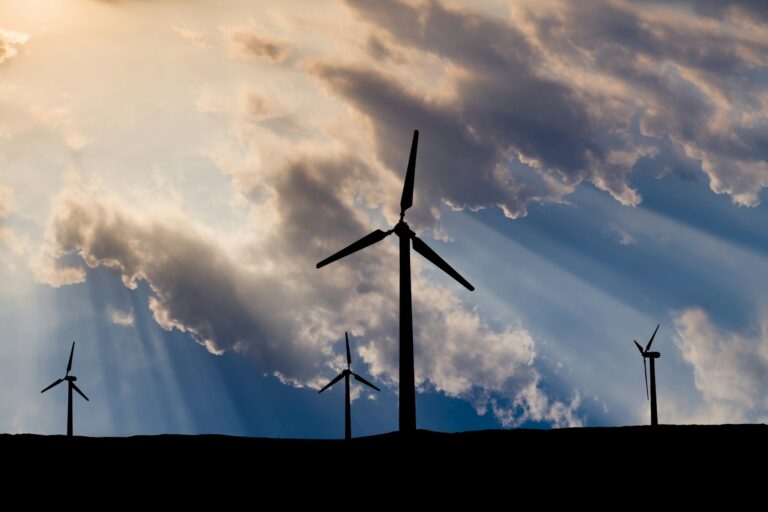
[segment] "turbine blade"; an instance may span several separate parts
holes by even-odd
[[[346,350],[348,369],[349,369],[351,362],[351,356],[350,352],[348,336],[347,332],[345,332]]]
[[[73,355],[75,346],[75,342],[73,340],[73,342],[69,358],[67,367],[66,371],[68,374],[71,370],[73,359]]]
[[[79,393],[86,401],[89,401],[88,397],[82,392],[78,386],[73,383],[71,383],[71,385],[75,391]]]
[[[356,380],[378,391],[380,391],[380,389],[376,386],[368,381],[362,377],[358,375],[353,372],[352,374]]]
[[[645,382],[646,391],[647,399],[649,400],[648,380],[646,359],[647,358],[643,357],[644,370]]]
[[[412,206],[415,175],[415,165],[417,153],[418,139],[419,134],[418,130],[414,130],[414,132],[411,149],[407,170],[404,182],[404,186],[401,199],[401,217],[403,216],[406,210]]]
[[[64,379],[59,379],[57,380],[42,390],[41,393],[43,393],[48,390],[63,382]]]
[[[318,263],[317,262],[316,268],[320,268],[342,258],[376,243],[382,240],[392,232],[390,231],[385,232],[378,229],[343,249]]]
[[[641,355],[645,354],[644,353],[642,346],[635,340],[633,340],[639,351],[640,351]]]
[[[341,373],[322,388],[318,393],[322,393],[324,391],[343,378],[344,374],[345,373]]]
[[[414,249],[428,260],[434,264],[456,280],[470,291],[474,291],[474,287],[446,262],[424,242],[414,235],[412,237]]]
[[[653,333],[653,334],[648,343],[645,350],[647,351],[649,350],[657,332],[659,328],[660,324],[659,323]]]

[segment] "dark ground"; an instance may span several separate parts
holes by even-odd
[[[727,508],[732,509],[746,493],[768,490],[768,425],[724,425],[597,428],[579,428],[555,430],[500,430],[447,434],[418,430],[412,437],[394,433],[345,441],[272,439],[219,436],[139,436],[123,438],[101,438],[25,435],[0,435],[0,456],[3,460],[5,489],[13,489],[12,482],[28,483],[54,474],[59,483],[70,478],[92,487],[95,483],[111,490],[130,481],[136,490],[182,490],[182,496],[249,493],[258,489],[262,495],[278,494],[292,503],[316,497],[303,490],[348,482],[351,494],[383,488],[446,500],[473,498],[483,500],[502,491],[517,495],[537,494],[542,500],[611,500],[612,493],[627,493],[642,501],[648,499],[649,489],[681,495],[691,492],[698,499],[738,490]],[[375,500],[391,500],[396,496],[377,490]],[[124,498],[136,498],[129,491]]]

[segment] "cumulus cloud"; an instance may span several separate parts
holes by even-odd
[[[134,325],[134,317],[132,309],[126,312],[115,309],[110,307],[108,311],[109,318],[111,322],[117,325],[126,326],[126,327]]]
[[[228,32],[230,40],[234,43],[236,54],[242,58],[257,59],[264,59],[276,63],[282,62],[291,54],[291,47],[286,43],[281,41],[273,40],[261,35],[255,33],[249,29],[235,29]]]
[[[72,190],[58,197],[50,224],[50,251],[57,260],[77,253],[89,268],[104,267],[116,272],[127,287],[134,288],[144,280],[152,291],[148,306],[160,327],[184,331],[216,355],[230,350],[252,358],[261,370],[295,386],[320,387],[341,363],[331,347],[345,329],[364,340],[356,348],[374,378],[395,388],[398,376],[398,292],[396,244],[388,241],[318,272],[313,264],[372,229],[356,211],[353,193],[355,183],[371,174],[366,165],[351,157],[334,158],[314,156],[288,162],[260,192],[274,216],[255,238],[236,246],[201,226],[173,213],[131,210],[118,201]],[[522,328],[493,329],[475,312],[466,310],[454,290],[434,284],[418,273],[419,261],[414,262],[414,310],[417,386],[468,400],[481,412],[491,411],[507,426],[527,420],[546,421],[556,425],[578,424],[577,401],[565,404],[548,396],[542,388],[541,377],[535,366],[536,350],[530,334]],[[55,284],[62,280],[54,270],[48,276]]]
[[[764,311],[760,319],[758,328],[751,334],[728,332],[716,327],[703,310],[694,308],[683,311],[675,319],[676,336],[675,341],[684,359],[693,369],[696,388],[700,391],[709,410],[710,421],[723,422],[765,422],[768,418],[768,399],[764,393],[768,383],[768,311]]]
[[[18,46],[25,44],[29,39],[27,34],[7,30],[0,28],[0,65],[6,60],[15,57],[18,53]]]

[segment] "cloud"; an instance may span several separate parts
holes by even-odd
[[[704,310],[693,308],[679,313],[675,319],[676,336],[675,341],[685,361],[693,367],[695,386],[701,393],[708,409],[710,421],[723,422],[765,422],[768,418],[768,400],[764,392],[768,384],[768,310],[762,313],[758,327],[753,333],[747,334],[724,331],[713,325]]]
[[[249,29],[236,29],[228,31],[228,36],[235,46],[236,54],[242,58],[251,59],[264,59],[276,63],[282,62],[290,55],[291,49],[289,45],[283,42],[269,39],[255,33]]]
[[[318,388],[341,367],[332,345],[345,329],[364,340],[356,348],[373,377],[395,389],[398,377],[398,291],[396,245],[390,240],[318,272],[313,264],[372,229],[355,204],[356,183],[366,180],[372,171],[354,158],[308,155],[285,163],[267,182],[255,184],[264,211],[272,212],[272,218],[257,216],[267,225],[254,228],[254,238],[245,240],[241,231],[237,243],[187,219],[178,212],[133,209],[97,193],[70,190],[57,197],[49,227],[49,250],[55,262],[78,254],[89,268],[104,267],[114,271],[130,289],[142,281],[152,290],[148,306],[160,327],[183,331],[217,355],[230,350],[251,358],[264,374],[271,374],[292,385]],[[422,389],[431,389],[468,400],[481,412],[491,411],[507,426],[528,420],[546,421],[556,425],[578,424],[577,402],[565,404],[547,395],[535,366],[536,352],[532,336],[522,328],[493,329],[478,314],[463,307],[455,289],[434,284],[419,273],[420,261],[414,261],[414,312],[417,384]],[[71,267],[60,277],[51,263],[47,277],[56,285],[72,276]]]
[[[721,18],[726,17],[730,17],[742,20],[758,20],[764,23],[768,20],[768,4],[761,0],[695,0],[694,4],[696,12],[706,15]]]
[[[612,230],[618,237],[618,243],[621,245],[627,246],[635,244],[636,240],[634,236],[629,232],[625,229],[618,227],[613,227]]]
[[[187,27],[183,26],[174,26],[170,28],[182,38],[191,42],[196,46],[200,48],[206,48],[208,47],[205,35],[201,32],[195,31]]]
[[[759,203],[759,193],[768,183],[765,114],[768,110],[768,95],[760,74],[766,72],[768,45],[755,29],[729,30],[719,22],[697,16],[689,6],[643,8],[638,2],[596,1],[583,5],[565,1],[519,2],[508,19],[450,7],[436,1],[415,4],[392,0],[345,0],[354,14],[371,29],[367,50],[381,60],[387,58],[380,45],[370,43],[385,39],[410,56],[407,61],[374,69],[363,63],[318,62],[312,70],[320,82],[372,121],[378,155],[389,168],[402,170],[398,136],[412,127],[423,129],[424,150],[419,178],[428,183],[428,204],[440,199],[455,208],[477,209],[498,204],[510,218],[525,215],[531,204],[563,201],[580,183],[590,182],[628,207],[640,204],[641,198],[630,182],[631,173],[639,159],[654,159],[665,169],[688,168],[693,161],[708,176],[712,191],[729,195],[737,205],[754,206]],[[442,77],[436,84],[408,79],[425,71],[420,66]]]
[[[375,2],[363,0],[348,0],[348,4],[360,18],[410,49],[422,52],[423,58],[435,54],[455,70],[447,88],[455,91],[444,100],[436,100],[432,91],[411,89],[399,78],[403,73],[382,74],[362,66],[319,65],[316,73],[324,83],[372,119],[380,155],[389,166],[400,168],[403,164],[396,159],[392,141],[404,126],[422,128],[425,136],[435,141],[432,152],[425,148],[420,177],[436,195],[454,207],[473,209],[498,204],[510,218],[525,215],[530,204],[559,201],[584,180],[589,180],[624,204],[635,205],[641,198],[627,183],[626,176],[634,163],[630,157],[619,161],[614,155],[618,150],[630,155],[628,142],[617,136],[610,147],[601,141],[619,127],[603,124],[593,111],[590,96],[562,81],[555,80],[541,72],[542,64],[535,49],[520,30],[502,20],[448,8],[435,1],[414,7],[397,1]]]
[[[394,53],[393,51],[385,42],[375,35],[370,35],[366,43],[366,51],[369,56],[378,61],[394,61],[400,63],[404,62],[403,57]]]
[[[7,30],[0,28],[0,65],[5,61],[18,55],[18,51],[17,47],[26,43],[29,38],[27,34]]]
[[[699,18],[684,7],[642,8],[638,3],[600,1],[581,6],[566,2],[555,2],[557,10],[530,15],[533,25],[532,35],[546,51],[546,55],[568,72],[577,88],[596,91],[595,102],[609,106],[620,100],[625,111],[625,119],[636,118],[640,134],[658,149],[660,163],[666,167],[674,167],[683,163],[677,155],[697,161],[699,167],[708,177],[712,192],[729,195],[735,204],[755,207],[759,202],[759,193],[768,183],[768,152],[760,141],[764,140],[766,131],[765,114],[768,110],[765,80],[760,78],[768,66],[768,42],[761,35],[761,30],[743,24],[736,31],[722,23]],[[630,130],[633,141],[644,140]]]
[[[126,326],[126,327],[134,325],[134,316],[132,310],[125,312],[114,309],[110,307],[108,310],[109,318],[111,322],[117,325]]]

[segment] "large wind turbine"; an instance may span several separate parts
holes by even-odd
[[[64,381],[68,381],[68,395],[67,436],[73,436],[73,419],[72,396],[73,389],[87,401],[89,401],[88,397],[84,394],[74,382],[78,377],[68,375],[72,367],[74,349],[75,347],[75,342],[73,342],[66,371],[65,377],[57,380],[42,390],[41,394]]]
[[[410,432],[416,430],[415,389],[413,343],[412,306],[410,271],[410,248],[413,243],[413,249],[452,277],[472,292],[475,288],[436,253],[423,241],[417,237],[404,220],[405,211],[412,206],[418,138],[419,132],[415,130],[400,204],[401,208],[399,221],[394,228],[387,231],[376,230],[315,265],[319,268],[383,240],[387,236],[394,233],[399,237],[400,257],[400,349],[399,392],[399,430],[405,432]]]
[[[635,339],[634,342],[641,354],[643,360],[645,375],[645,380],[647,399],[650,398],[651,415],[651,425],[658,425],[657,408],[656,386],[655,369],[655,359],[660,357],[660,352],[651,352],[650,349],[652,343],[659,328],[658,324],[644,350]],[[650,397],[648,395],[648,373],[646,363],[646,359],[650,359]]]
[[[344,370],[319,391],[320,394],[343,378],[345,379],[345,440],[351,439],[351,416],[350,393],[350,376],[352,376],[358,381],[380,392],[380,389],[359,375],[351,371],[350,367],[351,363],[351,355],[349,345],[348,335],[345,331],[347,365],[347,369]]]

